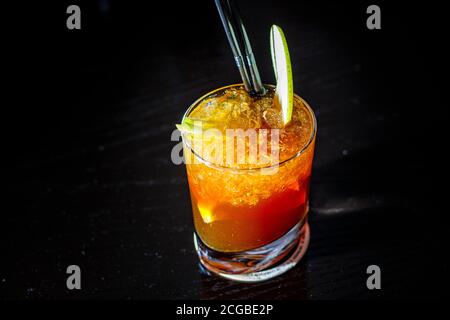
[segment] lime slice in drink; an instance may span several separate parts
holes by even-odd
[[[199,119],[194,119],[187,117],[186,116],[181,124],[176,124],[177,129],[182,132],[190,133],[194,133],[196,127],[198,129],[196,130],[200,130],[205,129],[204,130],[213,128],[215,127],[215,123],[210,121],[207,121]]]
[[[195,126],[203,125],[201,124],[203,123],[199,121],[197,122],[187,117],[185,117],[182,122],[181,124],[176,124],[177,129],[182,132],[190,133],[194,133],[194,130]]]
[[[281,28],[275,25],[271,26],[270,36],[271,52],[274,71],[277,83],[274,100],[281,108],[283,121],[284,125],[288,124],[291,120],[293,109],[293,81],[291,64],[289,52],[286,39]]]
[[[193,132],[193,128],[192,128],[189,126],[185,124],[175,124],[176,128],[180,131],[183,132]]]
[[[222,141],[222,137],[221,132],[216,128],[218,124],[211,121],[198,119],[194,118],[185,117],[181,124],[176,124],[177,129],[182,133],[184,138],[186,138],[189,144],[208,145],[213,144],[211,143]]]

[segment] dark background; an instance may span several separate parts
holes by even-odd
[[[199,96],[220,86],[240,81],[213,1],[166,2],[97,0],[91,1],[24,2],[3,6],[3,75],[5,82],[2,106],[4,201],[2,213],[2,251],[0,273],[0,299],[72,299],[76,298],[153,299],[302,299],[443,298],[449,272],[447,236],[448,225],[442,204],[446,199],[446,182],[445,157],[446,141],[448,53],[446,49],[445,10],[437,3],[422,4],[373,2],[382,8],[382,30],[366,29],[366,9],[372,2],[239,1],[264,83],[274,83],[269,48],[269,29],[274,22],[284,28],[290,48],[296,91],[312,105],[318,120],[318,133],[311,191],[310,221],[312,236],[308,254],[295,269],[276,279],[256,284],[239,284],[202,274],[193,246],[190,202],[184,166],[172,165],[170,134],[186,109]],[[66,290],[66,266],[77,263],[82,269],[82,291]],[[366,287],[366,268],[373,263],[382,269],[382,291],[369,291]],[[81,5],[82,30],[66,30],[66,7],[71,4]]]

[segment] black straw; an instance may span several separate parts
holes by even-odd
[[[233,0],[215,0],[216,5],[220,16],[237,66],[241,75],[245,88],[250,94],[263,95],[266,91],[261,81],[260,77],[248,36],[239,13],[236,5]]]

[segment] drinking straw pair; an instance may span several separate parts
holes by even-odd
[[[252,95],[263,95],[267,92],[261,81],[260,77],[248,36],[242,20],[239,13],[236,5],[233,0],[215,0],[216,5],[224,27],[236,64],[238,68],[246,90],[248,92]]]

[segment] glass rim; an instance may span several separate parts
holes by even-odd
[[[200,162],[210,167],[216,168],[222,170],[226,170],[243,172],[247,172],[265,170],[269,170],[280,166],[300,156],[307,150],[314,140],[317,130],[317,123],[314,111],[312,109],[308,103],[303,98],[298,95],[294,93],[294,98],[298,99],[305,105],[309,112],[312,118],[313,126],[308,142],[298,151],[290,157],[279,162],[278,163],[260,167],[244,168],[236,168],[220,165],[204,159],[193,150],[189,143],[187,143],[183,138],[183,144],[187,146],[194,156],[200,160]],[[219,91],[234,87],[243,86],[242,82],[221,87],[208,92],[193,102],[185,112],[182,118],[182,123],[195,108],[197,106],[204,100],[215,93]],[[274,88],[276,86],[269,84],[264,84],[265,87]]]

